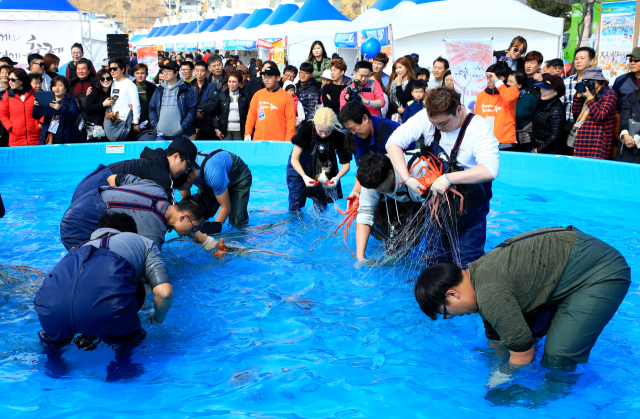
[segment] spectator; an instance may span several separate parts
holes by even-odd
[[[80,111],[77,103],[73,96],[70,95],[70,85],[67,79],[62,76],[56,76],[51,83],[51,88],[55,95],[55,101],[47,105],[56,110],[56,116],[44,116],[39,144],[60,144],[79,143],[83,141],[81,134],[76,124]],[[36,100],[32,109],[33,118],[40,120],[43,116],[39,111],[39,103]]]
[[[322,87],[321,92],[322,98],[322,102],[324,106],[332,109],[337,116],[340,110],[340,99],[342,91],[346,88],[346,85],[343,81],[343,77],[347,69],[345,62],[341,59],[333,59],[330,64],[330,70],[332,82]]]
[[[428,69],[424,68],[420,68],[416,74],[416,80],[422,80],[426,82],[427,83],[429,83],[430,77],[430,73]]]
[[[138,63],[137,56],[137,52],[133,51],[132,54],[129,64],[131,69],[135,69]],[[135,70],[132,71],[135,72]]]
[[[533,128],[534,146],[533,151],[537,153],[552,154],[561,154],[565,146],[564,124],[565,120],[564,106],[561,102],[565,88],[564,83],[560,77],[544,74],[542,82],[536,85],[540,90],[541,94],[540,100],[536,105],[533,117]]]
[[[258,75],[251,80],[246,86],[244,90],[248,103],[251,103],[253,96],[260,90],[265,88],[265,85],[261,76],[262,75]],[[262,73],[270,66],[278,66],[272,61],[267,61],[259,68]],[[257,60],[257,62],[261,62],[261,60]]]
[[[428,87],[430,89],[434,89],[442,86],[444,79],[445,72],[449,69],[449,61],[441,57],[439,57],[433,62],[432,72],[433,80],[430,80]]]
[[[552,59],[547,62],[548,69],[548,73],[562,78],[564,71],[564,61],[561,59]]]
[[[635,130],[635,123],[631,123],[640,118],[640,88],[639,88],[626,95],[622,109],[620,119],[620,127],[621,131],[620,138],[621,143],[618,146],[616,160],[624,162],[640,164],[640,130]],[[631,71],[639,65],[635,63]],[[635,56],[631,57],[632,61]]]
[[[321,84],[313,77],[314,71],[313,63],[305,62],[300,65],[299,80],[296,86],[296,93],[305,111],[305,118],[307,121],[313,119],[313,117],[320,101],[320,92]],[[319,45],[314,48],[319,48]]]
[[[445,72],[444,82],[442,86],[450,89],[455,90],[455,82],[452,75],[450,69]]]
[[[111,87],[110,97],[116,99],[115,103],[111,107],[110,111],[118,114],[121,120],[125,121],[126,128],[132,128],[137,131],[140,117],[140,107],[138,90],[136,86],[128,77],[125,72],[126,65],[123,59],[119,58],[109,59],[110,73],[114,80]],[[110,127],[107,125],[105,127],[108,137]],[[129,121],[129,114],[131,117],[131,121]],[[105,124],[110,124],[106,121]]]
[[[70,84],[70,90],[69,94],[75,98],[81,106],[81,110],[86,104],[86,93],[88,89],[94,85],[95,81],[94,77],[90,73],[88,60],[81,58],[76,64],[76,76]]]
[[[60,60],[57,56],[51,53],[46,53],[43,58],[45,63],[45,71],[48,76],[52,79],[59,75],[58,71]]]
[[[513,147],[510,151],[523,151],[530,152],[533,147],[533,116],[537,101],[536,97],[527,91],[527,84],[530,79],[523,72],[512,72],[508,77],[507,84],[511,87],[515,87],[519,92],[519,96],[517,100],[515,117],[516,129],[516,136],[518,145]]]
[[[263,60],[259,59],[256,59],[256,73],[254,76],[254,77],[258,77],[260,74],[261,69],[262,71],[263,65]]]
[[[191,52],[187,53],[185,57],[185,61],[189,61],[193,62],[194,60],[194,56]]]
[[[636,90],[640,84],[640,47],[635,47],[631,53],[626,55],[629,60],[629,71],[627,74],[617,77],[612,88],[618,97],[618,112],[620,112],[628,95]],[[624,122],[621,118],[620,123]]]
[[[253,77],[257,76],[256,75],[256,60],[255,58],[251,58],[250,61],[249,68],[248,66],[250,76]],[[286,71],[285,72],[286,74]]]
[[[528,79],[525,87],[524,85],[524,90],[530,92],[532,85],[542,82],[542,75],[541,68],[543,61],[543,56],[540,52],[536,51],[529,51],[524,58],[525,66],[525,73]]]
[[[76,65],[78,61],[82,58],[84,53],[82,45],[78,43],[73,44],[71,51],[72,59],[73,60],[68,63],[66,71],[66,77],[69,82],[72,82],[76,77]],[[96,75],[96,71],[93,65],[89,59],[90,69],[90,74],[94,76]]]
[[[550,74],[550,70],[548,64],[550,60],[546,61],[545,61],[542,67],[542,74]]]
[[[323,43],[318,40],[314,41],[311,47],[308,58],[306,62],[312,64],[312,76],[318,84],[321,83],[321,77],[324,71],[330,69],[330,65],[331,61],[327,56]],[[307,115],[307,119],[311,119],[312,116]],[[302,71],[302,64],[300,67],[300,71]]]
[[[326,70],[323,72],[322,79],[321,88],[327,85],[332,82],[331,71],[332,70]]]
[[[586,68],[583,73],[582,78],[585,89],[583,93],[574,95],[572,110],[574,120],[576,121],[573,128],[576,132],[573,156],[600,159],[607,159],[610,153],[617,103],[617,97],[614,91],[608,85],[608,80],[604,77],[600,68]]]
[[[14,68],[18,63],[13,61],[10,57],[5,56],[1,58],[0,59],[0,63],[4,63],[1,65],[7,65],[11,67],[12,68]]]
[[[194,69],[195,67],[193,62],[191,61],[184,61],[183,63],[182,61],[180,68],[181,76],[182,80],[186,83],[192,83],[194,79],[194,74],[193,76]]]
[[[149,103],[155,92],[156,88],[155,84],[147,81],[148,73],[148,67],[144,64],[140,63],[135,66],[133,70],[133,74],[135,78],[135,84],[138,90],[138,94],[140,106],[140,116],[138,129],[132,129],[130,139],[134,139],[140,132],[152,129],[149,113]],[[139,127],[146,121],[146,125],[142,128]]]
[[[240,86],[244,77],[242,73],[238,71],[233,71],[228,74],[227,88],[220,93],[220,106],[214,120],[215,134],[220,140],[231,141],[242,141],[244,138],[244,133],[249,105],[242,89]]]
[[[85,129],[87,141],[94,142],[108,141],[105,133],[103,127],[105,116],[105,111],[117,102],[110,97],[111,87],[113,82],[113,78],[108,70],[101,69],[96,76],[98,87],[92,89],[87,98],[85,113]]]
[[[0,102],[4,101],[4,96],[8,85],[9,87],[9,73],[13,67],[8,65],[4,62],[0,62]],[[9,133],[2,123],[0,123],[0,147],[9,147]],[[1,108],[1,102],[0,105]]]
[[[412,94],[413,100],[408,102],[404,113],[403,114],[403,123],[423,109],[424,109],[424,104],[425,90],[427,86],[425,82],[421,80],[416,80],[412,85]]]
[[[206,63],[208,63],[208,60],[211,55],[211,51],[208,49],[207,49],[204,54],[202,60]]]
[[[43,57],[39,54],[30,54],[28,57],[29,70],[27,70],[27,74],[35,73],[41,75],[43,80],[43,91],[51,91],[51,78],[45,72],[45,65]]]
[[[164,73],[165,80],[158,86],[149,106],[149,111],[151,122],[158,135],[158,140],[166,140],[171,141],[177,138],[184,137],[190,137],[196,133],[194,123],[196,117],[198,105],[192,86],[186,83],[178,77],[180,68],[176,62],[171,62],[165,66],[161,67]]]
[[[281,81],[282,84],[287,81],[290,81],[295,84],[295,80],[298,74],[298,70],[295,66],[291,65],[287,65],[284,69],[284,74]]]
[[[162,71],[160,69],[156,75],[153,80],[153,82],[156,86],[156,87],[161,84],[164,79],[164,76]]]
[[[372,69],[374,76],[377,80],[376,74],[380,77],[379,81],[384,90],[388,87],[389,83],[389,76],[382,71],[385,69],[389,61],[389,57],[385,53],[381,52],[374,56],[372,63]]]
[[[515,117],[517,101],[519,94],[517,87],[509,87],[504,83],[507,79],[511,69],[503,63],[499,62],[491,65],[486,71],[488,83],[488,87],[477,96],[475,107],[475,114],[482,116],[493,125],[494,134],[500,144],[500,148],[511,148],[517,143],[515,129]]]
[[[412,57],[413,61],[413,70],[414,74],[420,69],[419,62],[419,56],[417,53],[413,53],[409,55]]]
[[[40,128],[38,120],[33,117],[32,111],[35,99],[29,80],[27,73],[22,69],[14,68],[9,71],[8,78],[8,82],[9,86],[6,90],[0,103],[0,122],[8,132],[8,147],[38,145],[40,136]]]
[[[223,87],[223,83],[225,75],[223,69],[222,58],[218,55],[211,55],[207,61],[208,68],[211,74],[209,80],[210,82],[214,83],[217,91],[221,91]]]
[[[386,103],[384,96],[384,92],[378,81],[370,79],[372,71],[371,63],[367,61],[360,61],[356,63],[354,70],[354,81],[346,88],[342,92],[340,98],[340,110],[349,101],[355,100],[363,103],[367,108],[371,116],[381,117],[380,108],[383,108]],[[352,93],[354,89],[362,89],[369,88],[369,92]]]
[[[243,77],[243,79],[240,84],[240,88],[244,89],[244,88],[250,79],[251,77],[249,74],[248,66],[244,65],[238,65],[236,69],[237,69],[237,71],[241,73]]]
[[[29,81],[32,88],[34,92],[38,91],[42,91],[42,76],[38,74],[32,73],[30,74],[29,75]]]
[[[411,64],[407,57],[401,57],[393,65],[390,79],[391,83],[388,87],[386,92],[390,100],[388,115],[391,115],[390,119],[394,120],[395,122],[402,123],[402,115],[408,103],[411,99],[412,89],[413,82],[415,78]],[[399,116],[395,117],[396,112]]]
[[[265,88],[258,91],[251,100],[245,128],[245,141],[250,141],[253,133],[253,141],[290,141],[295,132],[295,121],[296,109],[293,99],[279,85],[280,71],[275,64],[267,66],[267,61],[261,72]]]
[[[296,94],[296,87],[294,83],[287,80],[284,84],[284,91],[291,95],[294,101],[296,108],[296,115],[295,124],[296,130],[300,126],[305,119],[304,109]]]
[[[207,64],[203,61],[196,61],[194,70],[195,78],[191,83],[194,87],[194,94],[196,98],[197,106],[197,110],[195,118],[196,139],[201,140],[216,140],[216,134],[214,129],[218,106],[222,99],[216,88],[216,84],[208,81],[206,77],[207,73]]]
[[[224,73],[228,75],[231,71],[235,71],[236,68],[234,64],[235,64],[233,59],[227,59],[226,63],[224,67]]]
[[[593,66],[595,60],[596,54],[595,50],[589,47],[581,47],[576,50],[574,58],[574,66],[576,73],[571,76],[564,79],[565,87],[565,94],[563,98],[563,102],[565,107],[566,117],[568,124],[565,125],[565,132],[567,132],[569,127],[574,125],[574,116],[572,110],[574,99],[576,92],[576,84],[582,81],[585,70]]]
[[[522,57],[526,55],[527,47],[527,40],[520,36],[516,36],[511,42],[507,50],[503,51],[494,51],[494,63],[499,62],[497,61],[505,62],[512,71],[516,71],[525,72],[525,59]]]

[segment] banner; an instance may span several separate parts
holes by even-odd
[[[156,46],[149,46],[137,48],[136,52],[137,52],[138,63],[145,64],[148,68],[149,72],[148,79],[151,80],[157,75],[159,71],[158,60],[158,51]]]
[[[625,56],[630,53],[633,48],[634,27],[636,12],[636,1],[623,1],[625,2],[605,3],[601,5],[601,26],[599,46],[598,67],[602,69],[604,77],[608,78],[611,84],[615,81],[616,77],[624,74],[628,72],[628,58]]]
[[[81,25],[79,21],[61,21],[57,20],[47,21],[21,21],[3,20],[0,32],[0,56],[10,57],[14,61],[18,62],[20,67],[27,68],[27,55],[37,53],[43,56],[48,53],[54,54],[64,60],[70,56],[71,46],[81,38]]]
[[[187,43],[187,47],[186,50],[191,51],[196,51],[198,48],[198,44],[197,42],[193,42],[191,43]]]
[[[168,44],[164,44],[164,47],[165,51],[173,51],[175,46],[175,44],[173,43],[166,43]]]
[[[285,63],[285,52],[287,45],[287,38],[285,37],[280,39],[274,40],[258,39],[257,46],[258,48],[269,49],[269,60],[274,61],[278,66],[280,70],[281,74],[283,74]]]
[[[473,109],[477,95],[487,87],[486,70],[492,63],[493,59],[493,52],[492,39],[465,40],[459,40],[445,39],[446,52],[456,89],[463,93],[462,102],[468,105],[469,109]]]
[[[214,49],[215,47],[215,42],[202,42],[201,45],[202,45],[202,49]]]
[[[176,50],[180,51],[184,51],[186,48],[186,44],[184,43],[176,43]]]
[[[390,45],[389,34],[389,30],[388,26],[384,26],[386,27],[371,29],[363,29],[361,32],[361,43],[364,43],[367,39],[372,38],[376,39],[380,42],[381,46],[385,46]]]
[[[257,50],[257,42],[250,40],[243,40],[233,39],[235,40],[215,41],[216,49],[227,50]]]
[[[334,43],[337,48],[357,48],[357,31],[352,32],[342,33],[336,33],[334,39]]]

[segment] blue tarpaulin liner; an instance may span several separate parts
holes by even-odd
[[[299,10],[299,6],[295,4],[280,4],[276,9],[261,25],[268,25],[272,26],[281,24],[287,21]]]
[[[256,27],[263,23],[273,12],[270,8],[265,8],[263,9],[258,9],[254,10],[252,14],[238,27],[241,28],[251,29]]]
[[[302,6],[288,21],[301,23],[313,21],[332,20],[343,20],[349,22],[350,20],[325,0],[307,0]]]
[[[222,31],[228,31],[236,29],[239,25],[240,25],[249,17],[249,13],[238,13],[233,16],[225,25],[225,26],[220,29]]]
[[[22,0],[0,0],[0,10],[35,10],[67,12],[78,12],[78,9],[72,5],[68,0],[49,0],[45,2],[29,2]]]
[[[216,32],[222,29],[226,24],[227,23],[231,20],[231,16],[221,16],[217,18],[216,19],[213,24],[208,30],[210,32]]]

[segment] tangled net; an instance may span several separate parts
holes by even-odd
[[[6,283],[11,284],[15,284],[15,282],[20,282],[29,281],[34,282],[37,280],[41,280],[44,274],[34,268],[30,266],[0,265],[0,283],[4,281]]]

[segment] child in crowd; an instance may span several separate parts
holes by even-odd
[[[285,81],[283,88],[284,88],[285,92],[289,93],[292,97],[296,106],[296,117],[295,124],[296,130],[300,126],[305,119],[304,109],[296,94],[296,87],[294,83],[290,81]]]
[[[331,70],[324,70],[324,71],[321,77],[322,82],[321,87],[323,87],[328,84],[332,83],[331,72]]]
[[[403,115],[403,123],[406,123],[408,119],[415,115],[425,107],[425,103],[424,100],[426,92],[428,89],[426,82],[423,80],[417,80],[413,82],[412,91],[412,96],[415,100],[407,102],[407,106]]]
[[[416,79],[419,80],[424,80],[426,84],[427,83],[428,83],[430,79],[430,73],[428,69],[424,68],[420,68],[416,74]]]
[[[306,120],[311,120],[313,117],[320,101],[320,91],[321,85],[313,76],[314,67],[312,63],[305,62],[300,65],[299,74],[299,80],[296,86],[296,93],[304,109]]]
[[[34,91],[42,91],[42,76],[39,74],[32,73],[28,75],[29,77],[30,84]]]

